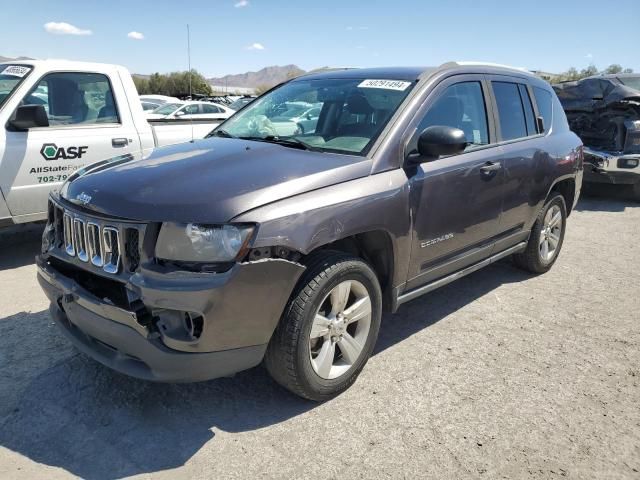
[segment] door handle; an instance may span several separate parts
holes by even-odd
[[[124,147],[128,145],[129,141],[127,138],[113,138],[112,141],[112,146],[116,148],[123,147]]]
[[[498,162],[487,162],[486,164],[481,167],[480,168],[481,173],[485,175],[489,175],[500,170],[503,166]]]

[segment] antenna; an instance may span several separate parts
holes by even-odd
[[[187,26],[187,45],[188,61],[189,83],[189,96],[192,97],[192,79],[191,66],[190,45],[190,27],[188,23]]]
[[[188,23],[187,25],[187,43],[188,65],[188,69],[189,91],[189,100],[191,101],[193,100],[192,93],[192,72],[191,67],[190,44],[190,28]],[[194,143],[194,134],[193,117],[190,121],[191,127],[191,142]]]

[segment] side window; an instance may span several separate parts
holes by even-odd
[[[181,110],[186,114],[189,115],[194,115],[199,113],[199,105],[197,104],[191,104],[186,106]]]
[[[412,140],[409,150],[411,152],[417,150],[417,138],[423,130],[431,126],[448,126],[457,128],[463,131],[470,146],[477,145],[485,145],[489,143],[487,116],[484,96],[480,82],[473,81],[454,84],[447,88],[428,110],[418,127],[416,137]]]
[[[519,84],[518,86],[521,99],[525,114],[526,126],[528,135],[535,135],[538,133],[535,121],[535,117],[529,93],[525,85]]]
[[[534,96],[539,114],[541,115],[543,119],[545,132],[547,132],[550,130],[552,123],[552,100],[551,93],[541,88],[537,87],[533,87]]]
[[[202,109],[204,114],[213,114],[220,113],[221,109],[214,105],[206,104],[202,104]]]
[[[24,99],[22,104],[39,104],[43,105],[47,113],[51,127],[62,125],[112,123],[119,123],[119,118],[115,102],[109,81],[105,75],[92,73],[50,73],[44,77]]]
[[[498,112],[500,119],[500,127],[502,136],[502,140],[509,140],[521,138],[527,136],[527,127],[522,102],[518,88],[518,84],[505,82],[492,82],[493,89],[496,100]]]

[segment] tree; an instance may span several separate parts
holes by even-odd
[[[611,74],[617,74],[622,72],[623,70],[622,66],[618,64],[610,64],[604,71],[604,73]]]
[[[149,82],[146,78],[135,76],[133,76],[133,80],[139,95],[142,95],[152,93],[149,89]]]
[[[191,79],[191,91],[193,94],[210,95],[212,92],[211,87],[203,75],[195,70],[191,70],[191,76],[188,71],[178,72],[172,72],[168,74],[153,73],[148,80],[140,77],[134,77],[134,82],[136,85],[139,94],[155,94],[173,96],[189,94],[189,84]]]
[[[572,81],[578,80],[601,73],[606,74],[629,73],[633,73],[633,69],[629,68],[624,68],[618,64],[611,64],[604,71],[599,71],[595,65],[592,64],[585,68],[579,71],[574,67],[569,68],[568,70],[558,75],[554,80],[554,82]]]

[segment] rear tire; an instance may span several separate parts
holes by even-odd
[[[265,357],[266,368],[275,381],[297,395],[315,401],[325,401],[341,393],[354,383],[370,356],[376,343],[381,320],[382,298],[379,282],[371,267],[359,258],[335,251],[321,251],[308,258],[306,271],[293,293],[269,344]]]
[[[513,256],[514,263],[519,267],[529,272],[538,274],[548,272],[557,259],[562,246],[566,228],[567,211],[564,197],[560,194],[554,192],[539,214],[534,224],[525,250]]]

